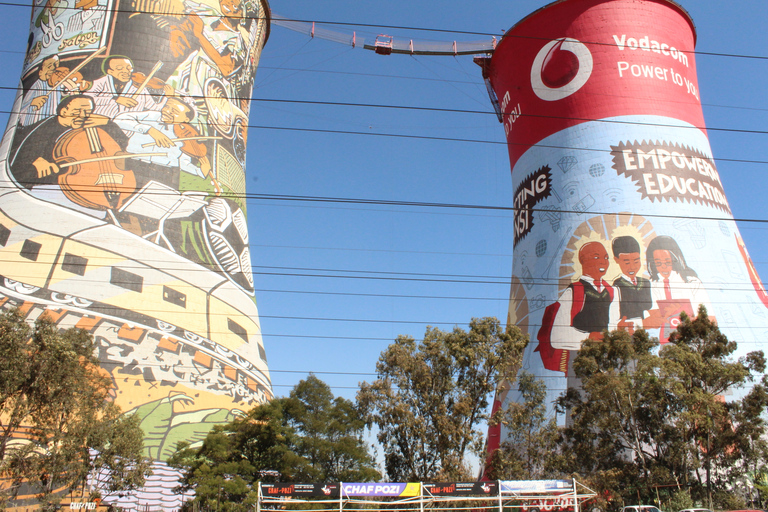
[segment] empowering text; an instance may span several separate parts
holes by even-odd
[[[730,209],[726,199],[719,176],[713,161],[702,153],[680,145],[663,142],[644,141],[640,143],[623,142],[611,147],[613,158],[613,166],[619,175],[623,175],[633,180],[642,196],[653,201],[668,201],[696,203],[715,207],[730,214]]]

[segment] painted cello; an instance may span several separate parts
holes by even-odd
[[[54,147],[53,156],[60,168],[65,169],[57,179],[63,192],[70,200],[84,207],[103,211],[118,209],[130,195],[136,191],[136,181],[133,171],[124,168],[123,150],[104,128],[97,126],[74,129],[62,136]],[[125,154],[126,159],[132,155]]]

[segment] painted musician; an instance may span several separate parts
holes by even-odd
[[[43,60],[38,71],[38,78],[25,93],[22,102],[19,121],[22,126],[29,126],[50,117],[55,116],[57,107],[63,97],[68,94],[77,93],[89,86],[90,82],[83,82],[81,74],[70,74],[68,68],[59,66],[59,59],[57,55],[53,55]]]
[[[223,77],[228,78],[240,71],[244,63],[250,35],[242,25],[245,19],[245,14],[241,0],[219,0],[219,10],[212,9],[207,4],[190,1],[186,2],[189,13],[187,20],[182,24],[171,28],[171,50],[178,58],[198,45],[199,50],[193,51],[187,60],[191,61],[200,57],[205,59],[216,68]]]
[[[122,113],[152,110],[160,110],[163,98],[162,94],[153,95],[147,87],[139,91],[141,84],[134,81],[133,63],[128,57],[117,55],[111,55],[103,60],[102,69],[105,74],[100,78],[96,79],[91,87],[86,93],[94,99],[95,105],[94,113],[112,118]],[[172,88],[161,91],[166,94],[173,94]]]
[[[207,154],[207,146],[202,142],[205,138],[189,123],[195,118],[195,110],[189,105],[176,97],[169,97],[160,111],[127,112],[117,116],[114,121],[129,137],[127,147],[128,153],[142,153],[153,152],[155,155],[136,157],[136,161],[169,169],[176,169],[206,179],[210,179],[217,193],[221,192],[218,184],[211,174],[211,164]],[[163,182],[169,181],[148,166],[134,166],[134,170],[137,174],[137,180],[140,187],[151,179]],[[173,186],[178,189],[178,183],[166,183]]]
[[[61,147],[60,142],[67,134],[82,128],[100,128],[120,149],[124,149],[127,143],[127,139],[121,129],[107,117],[94,114],[94,100],[86,95],[73,95],[62,99],[57,108],[57,115],[44,120],[18,132],[11,154],[10,165],[12,174],[20,185],[28,189],[34,188],[37,195],[61,204],[72,205],[72,198],[62,193],[59,178],[67,169],[59,166],[55,153]],[[67,156],[68,160],[79,160],[91,158],[91,154],[79,154],[75,152]],[[74,201],[78,207],[94,214],[93,209],[105,210],[109,208],[98,208]]]
[[[216,78],[226,87],[226,96],[232,98],[240,96],[235,85],[245,69],[251,36],[244,26],[245,12],[242,0],[220,0],[216,9],[209,4],[187,0],[185,4],[188,14],[187,18],[182,24],[171,27],[170,48],[175,57],[186,57],[168,79],[168,85],[199,98],[207,98],[206,85],[211,78]],[[239,108],[243,109],[247,108],[248,98],[241,98]],[[208,130],[204,119],[198,122],[202,130]],[[199,100],[201,105],[206,102]]]
[[[61,98],[61,95],[57,88],[49,86],[49,81],[53,76],[55,69],[58,67],[59,59],[57,55],[53,55],[42,61],[38,73],[38,78],[30,88],[24,95],[20,112],[20,122],[22,126],[28,126],[49,117],[55,115],[57,106]]]

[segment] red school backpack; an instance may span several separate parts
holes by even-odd
[[[538,347],[534,350],[539,352],[545,368],[549,370],[563,372],[567,375],[567,371],[569,359],[569,351],[564,349],[557,349],[551,346],[551,332],[555,319],[560,307],[560,302],[555,302],[546,307],[542,319],[542,325],[537,335],[537,339],[539,343]],[[584,285],[582,281],[576,281],[570,285],[573,291],[573,298],[571,308],[571,322],[583,308],[584,304]],[[612,301],[613,299],[613,288],[606,284],[606,288],[609,292]]]

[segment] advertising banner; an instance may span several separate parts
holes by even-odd
[[[267,484],[261,483],[261,488],[262,496],[267,497],[339,497],[339,484],[323,484],[301,483],[289,483]]]
[[[574,485],[572,481],[564,480],[524,480],[520,481],[500,481],[499,485],[502,493],[545,493],[556,492],[561,493],[565,490],[572,489]]]
[[[586,338],[601,339],[603,329],[645,329],[665,344],[683,312],[693,316],[701,304],[729,338],[739,343],[738,356],[762,347],[768,313],[766,295],[740,236],[708,140],[701,107],[696,68],[694,23],[678,4],[665,0],[564,0],[537,11],[514,26],[500,42],[486,72],[501,106],[511,165],[514,206],[514,256],[508,320],[530,335],[531,342],[524,356],[523,368],[545,380],[552,400],[570,385],[574,353]],[[497,398],[497,405],[516,399],[514,391]]]
[[[443,483],[423,483],[425,493],[435,496],[471,496],[494,495],[498,494],[498,482],[493,481],[489,482],[465,482]]]
[[[342,483],[342,493],[344,496],[359,497],[415,497],[420,495],[421,491],[421,483]]]

